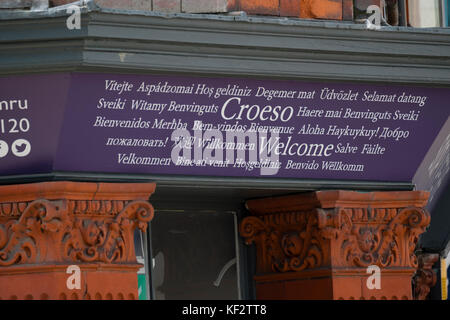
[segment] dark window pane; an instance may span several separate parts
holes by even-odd
[[[235,240],[234,214],[228,213],[211,212],[205,213],[177,212],[178,213],[158,212],[152,221],[151,233],[154,263],[152,275],[154,290],[156,299],[238,299]]]

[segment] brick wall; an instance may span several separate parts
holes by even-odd
[[[110,8],[138,10],[149,10],[171,13],[175,12],[196,13],[224,13],[234,11],[243,11],[250,15],[260,15],[281,16],[314,19],[353,20],[355,14],[365,11],[368,5],[373,4],[380,5],[380,0],[95,0],[99,6]],[[54,6],[73,2],[73,0],[50,0],[50,4]]]

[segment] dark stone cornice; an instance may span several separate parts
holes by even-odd
[[[438,86],[448,86],[450,82],[450,29],[423,29],[384,27],[379,31],[366,30],[364,25],[346,23],[258,17],[237,17],[214,15],[170,14],[145,13],[94,8],[83,11],[81,30],[67,30],[66,25],[67,14],[59,12],[47,15],[39,14],[32,16],[23,14],[15,19],[11,16],[0,18],[0,74],[32,72],[49,72],[66,70],[89,71],[163,73],[195,73],[201,75],[327,80],[405,83]]]

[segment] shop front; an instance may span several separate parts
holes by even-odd
[[[415,299],[427,297],[431,284],[420,277],[424,254],[446,256],[450,221],[444,213],[448,196],[449,75],[450,34],[447,29],[412,29],[404,27],[386,27],[369,31],[364,24],[237,15],[167,14],[99,8],[90,4],[81,8],[81,29],[67,29],[67,10],[51,10],[44,13],[9,13],[0,19],[0,271],[0,299]]]

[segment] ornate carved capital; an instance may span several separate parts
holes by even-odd
[[[436,273],[432,270],[432,266],[439,260],[439,254],[433,253],[418,253],[418,268],[413,278],[414,296],[414,300],[425,300],[430,292],[431,287],[435,285],[437,281],[437,277]]]
[[[353,208],[319,209],[323,216],[328,216],[336,222],[326,228],[328,237],[333,243],[334,248],[333,265],[341,267],[359,267],[366,268],[370,265],[377,265],[382,268],[391,267],[416,268],[417,262],[414,252],[419,236],[430,223],[430,214],[422,208],[415,207],[397,208],[367,208]]]
[[[240,227],[240,235],[245,238],[247,244],[255,243],[257,248],[257,274],[276,272],[299,271],[324,267],[365,268],[370,265],[377,265],[384,268],[390,267],[417,268],[417,260],[413,252],[419,236],[430,223],[430,215],[423,207],[426,202],[427,194],[422,192],[390,193],[375,192],[367,193],[330,191],[292,196],[248,201],[246,206],[253,215],[242,220]]]
[[[318,227],[318,216],[316,211],[307,211],[298,213],[285,213],[275,214],[258,217],[248,217],[243,220],[240,226],[240,235],[245,238],[247,244],[255,242],[258,249],[258,273],[276,272],[299,271],[310,268],[316,268],[329,264],[329,246]]]
[[[154,189],[154,185],[147,187],[147,195],[134,193],[133,186],[139,188],[136,184],[129,185],[130,191],[123,190],[123,185],[117,187],[112,184],[82,184],[57,182],[45,184],[45,188],[36,189],[36,185],[23,185],[19,191],[19,195],[6,186],[0,188],[0,244],[0,267],[8,266],[50,263],[61,264],[92,263],[105,263],[136,264],[134,244],[134,230],[138,228],[145,232],[148,222],[153,218],[154,210],[152,206],[147,200]],[[21,191],[25,196],[25,201],[17,201]]]
[[[0,299],[135,299],[138,295],[137,271],[141,266],[136,262],[134,243],[134,231],[138,228],[144,232],[154,213],[153,207],[148,201],[155,188],[155,184],[149,183],[136,184],[118,183],[46,182],[20,185],[0,186]],[[71,275],[66,273],[70,265],[78,265],[79,271],[79,287],[69,287],[67,281]]]

